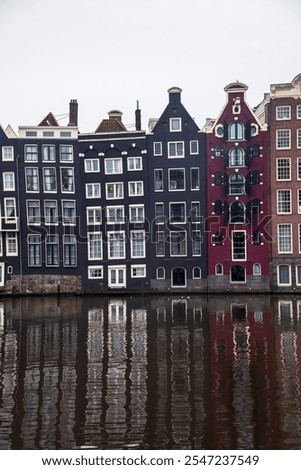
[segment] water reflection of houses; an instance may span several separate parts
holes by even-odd
[[[89,297],[5,299],[0,312],[0,448],[78,448],[84,446],[93,446],[104,449],[131,448],[159,449],[178,448],[206,449],[215,448],[301,448],[300,360],[301,301],[292,298],[274,299],[267,297],[165,297],[120,297]]]
[[[277,413],[274,403],[274,387],[275,381],[273,359],[273,338],[270,331],[272,315],[267,298],[240,298],[234,297],[215,299],[213,304],[209,301],[210,357],[211,387],[211,415],[210,448],[257,448],[261,446],[261,442],[274,440],[273,429],[277,429],[271,422],[276,419]],[[260,428],[254,428],[254,422],[261,422]]]
[[[275,298],[273,305],[274,311],[277,312],[275,331],[276,352],[277,388],[279,390],[277,400],[281,403],[280,426],[282,433],[279,437],[281,448],[289,448],[301,449],[301,409],[300,380],[301,348],[301,300],[291,297]]]

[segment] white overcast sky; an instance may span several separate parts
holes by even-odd
[[[183,89],[182,102],[199,126],[203,126],[206,117],[217,117],[225,101],[224,88],[228,83],[238,80],[248,85],[248,102],[253,107],[260,102],[272,83],[290,82],[301,70],[300,56],[301,34],[301,0],[50,0],[0,0],[0,84],[0,122],[4,128],[10,123],[16,131],[19,125],[37,125],[50,110],[56,115],[67,113],[70,99],[75,97],[79,103],[79,127],[81,132],[94,131],[110,109],[119,109],[124,113],[123,120],[126,125],[133,124],[136,101],[140,101],[143,129],[147,126],[149,117],[159,117],[168,102],[167,88],[178,85]],[[68,124],[63,119],[60,124]]]

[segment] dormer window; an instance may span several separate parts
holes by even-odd
[[[181,118],[170,118],[170,131],[173,132],[179,132],[183,129],[182,128]]]
[[[244,127],[242,123],[238,121],[233,121],[229,126],[229,140],[243,140],[244,132]]]

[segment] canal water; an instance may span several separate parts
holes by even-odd
[[[0,300],[0,449],[79,449],[88,446],[105,449],[301,449],[301,297],[204,296],[94,297],[39,297],[4,299]]]

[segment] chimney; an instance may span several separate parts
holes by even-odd
[[[169,97],[169,102],[174,104],[181,101],[181,95],[182,89],[178,87],[172,87],[168,89]]]
[[[137,108],[135,112],[135,125],[136,131],[140,131],[141,129],[141,110],[139,108],[139,101],[137,101]]]
[[[117,110],[111,110],[113,111],[109,111],[108,114],[110,120],[115,120],[121,123],[122,121],[122,117],[123,113],[121,111]]]
[[[78,104],[76,99],[71,99],[69,105],[69,122],[68,126],[78,126]]]

